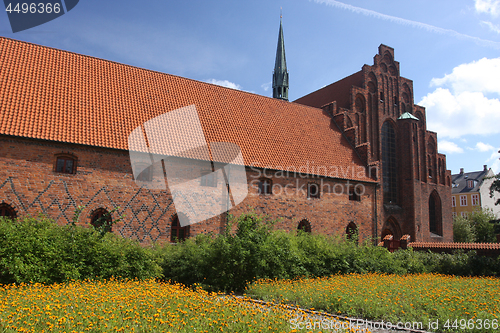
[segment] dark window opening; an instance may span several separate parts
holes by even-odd
[[[314,183],[310,183],[307,187],[307,198],[315,198],[319,199],[320,197],[320,189],[318,184]]]
[[[271,179],[266,178],[259,180],[259,194],[269,195],[272,194],[272,183]]]
[[[17,215],[14,209],[9,205],[5,203],[1,203],[3,204],[0,204],[0,217],[4,217],[10,219],[14,219],[18,216]]]
[[[184,241],[185,239],[189,237],[189,226],[182,227],[179,222],[178,216],[175,216],[172,221],[171,228],[171,233],[170,242],[174,243]]]
[[[382,127],[382,159],[383,179],[383,183],[384,203],[396,204],[397,200],[397,175],[396,152],[396,138],[395,131],[391,124],[385,122]]]
[[[307,233],[311,233],[311,226],[309,222],[305,219],[304,219],[299,222],[298,227],[297,229]]]
[[[380,92],[380,102],[384,102],[384,93],[382,92]]]
[[[361,201],[361,195],[356,192],[355,188],[351,188],[350,190],[349,188],[349,200],[354,201]]]
[[[111,215],[107,210],[103,208],[96,209],[91,215],[90,223],[94,228],[98,229],[102,229],[102,231],[107,232],[111,232],[112,230],[112,219]]]
[[[429,229],[431,233],[442,236],[441,215],[441,206],[439,197],[437,193],[433,192],[429,198]]]
[[[76,173],[76,159],[73,158],[68,156],[59,156],[61,157],[57,157],[55,171],[59,173],[73,174]]]

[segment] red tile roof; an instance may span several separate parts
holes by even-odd
[[[137,126],[166,112],[190,105],[196,106],[207,142],[233,142],[241,147],[245,164],[281,170],[310,166],[323,166],[327,168],[327,174],[321,169],[320,175],[328,175],[334,166],[339,168],[339,178],[372,181],[350,170],[364,166],[352,147],[333,124],[330,117],[318,109],[171,75],[51,48],[0,37],[0,134],[127,150],[128,146],[128,136]],[[349,171],[343,178],[342,171]]]

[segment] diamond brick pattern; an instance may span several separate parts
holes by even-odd
[[[141,242],[154,242],[169,236],[170,223],[161,222],[166,220],[170,221],[173,214],[173,200],[169,197],[165,196],[160,204],[158,196],[154,194],[149,190],[141,188],[137,189],[134,195],[121,201],[116,200],[117,196],[112,193],[114,191],[105,187],[99,188],[86,202],[71,194],[66,181],[50,181],[43,190],[38,193],[32,200],[27,199],[25,195],[17,189],[13,178],[9,177],[0,182],[0,197],[7,198],[17,206],[19,210],[18,214],[25,215],[30,213],[39,212],[52,217],[58,224],[67,224],[71,223],[74,212],[78,206],[93,207],[103,206],[108,209],[119,208],[115,217],[120,216],[124,217],[119,224],[114,226],[114,231],[127,238],[136,239]],[[80,219],[80,223],[88,223],[89,208],[86,214],[82,212]],[[62,191],[65,195],[58,197],[51,195],[56,191]],[[103,197],[107,201],[108,205],[102,205]],[[147,201],[139,197],[146,194]]]

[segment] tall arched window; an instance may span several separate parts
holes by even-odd
[[[393,126],[387,120],[382,127],[382,160],[383,184],[384,202],[395,204],[397,201],[397,176],[396,153],[396,134]]]
[[[189,225],[184,227],[181,226],[177,215],[175,215],[172,220],[171,229],[171,236],[170,241],[173,243],[182,241],[189,237]]]
[[[106,209],[102,208],[98,208],[92,212],[90,220],[90,224],[95,228],[98,229],[103,228],[103,231],[107,232],[111,232],[112,230],[112,219],[111,215]]]
[[[436,191],[433,191],[429,198],[429,229],[431,233],[442,236],[442,223],[441,202],[440,197]]]
[[[11,219],[15,219],[17,216],[17,215],[14,209],[9,205],[5,203],[1,203],[0,206],[0,217],[3,217]]]

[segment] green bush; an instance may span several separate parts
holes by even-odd
[[[453,220],[453,241],[455,242],[472,243],[476,241],[477,236],[475,227],[470,219],[460,216],[455,216]]]
[[[500,275],[500,259],[478,256],[475,252],[447,254],[401,250],[391,253],[382,247],[374,246],[369,241],[362,243],[340,237],[274,230],[275,221],[253,214],[245,214],[236,219],[232,218],[225,232],[220,235],[199,235],[176,244],[165,244],[145,248],[135,241],[124,239],[117,235],[75,225],[59,226],[50,220],[42,217],[19,220],[0,220],[0,283],[40,282],[45,283],[62,282],[74,279],[107,279],[113,277],[132,279],[161,278],[189,285],[200,285],[208,290],[242,292],[247,284],[261,278],[288,279],[304,276],[314,277],[341,274],[374,272],[395,274],[422,273],[431,272],[466,276],[483,275]]]
[[[475,228],[476,232],[476,242],[481,243],[492,243],[496,242],[496,238],[494,230],[494,226],[490,221],[496,219],[495,215],[491,209],[480,209],[482,210],[477,210],[472,213],[469,217],[472,222]]]
[[[373,272],[399,274],[431,272],[466,276],[479,275],[500,275],[499,259],[478,256],[475,252],[448,254],[439,254],[427,252],[418,252],[411,249],[398,251],[391,253],[382,247],[374,246],[369,242],[358,244],[356,240],[320,235],[314,235],[300,231],[296,232],[286,232],[272,229],[274,222],[253,214],[245,214],[236,219],[232,219],[228,230],[236,229],[234,233],[229,232],[216,236],[201,235],[174,245],[168,244],[159,249],[162,259],[163,274],[165,278],[189,285],[200,284],[210,290],[232,291],[241,292],[248,283],[260,278],[287,279],[302,276],[327,276],[335,274],[362,273]]]
[[[59,226],[49,219],[43,217],[12,220],[0,219],[0,283],[40,282],[45,283],[61,282],[76,279],[85,279],[119,277],[132,279],[137,278],[142,279],[160,276],[161,270],[151,249],[141,247],[137,242],[125,239],[110,233],[103,235],[97,230],[72,225],[64,226]]]
[[[496,243],[495,229],[495,225],[489,221],[495,220],[495,214],[491,211],[493,210],[485,208],[487,209],[480,209],[476,210],[466,217],[458,216],[455,217],[453,222],[454,242],[481,243]]]

